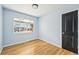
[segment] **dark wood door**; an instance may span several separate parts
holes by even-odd
[[[78,53],[78,11],[76,10],[77,11],[73,11],[68,13],[62,14],[62,48],[66,49],[75,53]]]

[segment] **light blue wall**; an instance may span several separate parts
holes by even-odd
[[[38,17],[33,16],[26,14],[25,14],[15,11],[8,9],[5,8],[3,9],[4,13],[3,11],[4,23],[4,31],[3,35],[4,33],[4,38],[3,45],[4,47],[7,46],[15,44],[24,42],[30,40],[28,39],[33,39],[38,38],[38,34],[39,28],[38,30],[39,25],[37,24],[39,23],[38,20],[39,22]],[[13,33],[13,18],[15,18],[16,17],[28,19],[30,19],[34,20],[34,32],[30,33]]]
[[[40,20],[39,25],[40,23],[39,27],[40,25],[39,31],[40,29],[39,33],[39,37],[44,40],[56,46],[59,46],[60,48],[61,44],[60,36],[61,32],[61,26],[60,28],[61,25],[60,20],[61,22],[60,18],[60,14],[57,12],[52,12],[48,14],[46,14],[46,15],[41,17]]]
[[[2,31],[3,33],[2,29],[3,30],[2,26],[3,22],[2,23],[3,18],[2,20],[3,17],[2,12],[2,6],[0,4],[0,54],[2,49],[2,43],[3,35]]]

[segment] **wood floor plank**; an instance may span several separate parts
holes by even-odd
[[[44,41],[38,39],[34,39],[36,40],[33,40],[20,44],[10,46],[3,48],[2,55],[75,55],[75,53],[69,51],[55,46]]]

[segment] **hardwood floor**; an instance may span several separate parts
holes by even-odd
[[[74,55],[76,53],[73,53],[64,49],[57,47],[46,42],[38,39],[34,40],[32,40],[24,43],[11,46],[3,48],[2,55]]]

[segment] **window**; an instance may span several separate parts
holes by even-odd
[[[33,20],[27,19],[15,18],[14,19],[14,25],[13,23],[14,27],[14,32],[18,32],[19,34],[19,32],[24,33],[33,32],[34,22]]]

